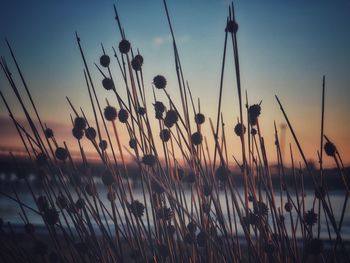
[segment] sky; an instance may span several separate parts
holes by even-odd
[[[350,165],[350,86],[350,1],[256,1],[234,1],[237,21],[239,25],[238,42],[243,90],[247,91],[250,104],[262,102],[261,128],[268,146],[268,154],[271,160],[275,160],[273,137],[273,121],[279,126],[284,120],[274,96],[278,95],[296,131],[308,159],[315,160],[319,149],[322,76],[326,74],[325,133],[336,145],[345,162]],[[78,32],[101,101],[107,98],[113,103],[114,97],[102,88],[100,75],[93,65],[102,54],[101,43],[112,57],[112,46],[116,47],[121,39],[114,18],[113,4],[116,4],[127,37],[134,49],[138,48],[145,59],[143,69],[149,104],[152,98],[152,80],[155,75],[164,75],[168,81],[167,89],[175,101],[179,102],[172,46],[162,0],[76,1],[31,0],[0,0],[0,54],[6,58],[18,81],[17,75],[4,40],[5,36],[12,45],[43,120],[54,129],[59,142],[67,141],[71,147],[77,147],[70,135],[70,109],[65,97],[69,97],[74,105],[83,107],[91,119],[93,115],[88,104],[88,95],[84,81],[83,66],[74,34]],[[185,79],[189,82],[194,98],[200,98],[201,110],[207,117],[216,118],[225,23],[230,2],[217,0],[167,0],[179,48]],[[223,111],[229,149],[234,155],[239,156],[239,139],[232,133],[239,113],[231,42],[228,49],[224,82]],[[19,146],[19,141],[2,101],[0,107],[0,147]],[[23,118],[23,113],[2,71],[0,77],[0,88],[18,119]],[[116,61],[112,60],[112,70],[121,93],[125,95]],[[287,143],[291,142],[295,153],[296,148],[288,131],[286,137]],[[127,145],[128,137],[121,126],[123,140]],[[210,127],[207,121],[204,131],[210,135]],[[325,158],[326,164],[332,166],[333,160]],[[165,98],[160,93],[159,98]]]

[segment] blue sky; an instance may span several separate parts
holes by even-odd
[[[350,86],[350,1],[235,1],[236,15],[239,26],[238,40],[242,75],[243,88],[247,90],[251,104],[263,100],[263,111],[265,118],[263,129],[272,134],[272,120],[283,121],[273,95],[278,94],[310,151],[314,153],[317,146],[318,138],[322,75],[326,74],[327,79],[326,118],[326,131],[337,142],[346,142],[339,147],[348,154],[350,142],[349,106]],[[68,96],[78,105],[83,105],[88,101],[82,73],[83,66],[73,34],[78,31],[91,68],[96,85],[100,85],[99,96],[103,98],[109,96],[100,86],[101,77],[93,67],[93,62],[97,62],[101,53],[101,41],[110,55],[112,45],[116,47],[120,40],[112,6],[116,2],[127,37],[135,48],[139,48],[145,59],[144,67],[146,83],[151,87],[152,77],[158,74],[164,74],[169,82],[169,93],[178,98],[171,43],[162,0],[78,1],[36,1],[0,0],[0,38],[7,37],[13,46],[34,96],[45,119],[68,123],[69,112],[64,96]],[[183,66],[194,95],[201,98],[202,110],[214,118],[217,101],[225,22],[229,1],[207,0],[201,1],[169,0],[168,5],[178,43]],[[239,113],[233,71],[232,46],[229,45],[224,91],[223,111],[231,130]],[[21,113],[1,72],[0,85],[16,112]],[[9,59],[9,54],[4,41],[0,41],[0,54]],[[5,108],[0,104],[1,116],[6,116]],[[116,62],[113,63],[115,75],[118,76]],[[149,100],[152,95],[149,88]]]

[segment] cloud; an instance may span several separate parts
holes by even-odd
[[[165,44],[170,43],[172,42],[172,38],[170,34],[167,35],[159,36],[154,37],[152,41],[153,42],[153,46],[157,48],[160,47]],[[176,37],[176,40],[178,44],[182,44],[188,42],[190,38],[189,37],[188,35],[181,35]]]

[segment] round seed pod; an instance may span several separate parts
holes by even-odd
[[[167,82],[165,77],[161,75],[158,75],[153,78],[153,83],[157,89],[164,89],[166,86]]]
[[[141,55],[137,55],[132,59],[131,64],[132,68],[136,71],[140,71],[143,63],[143,57]]]
[[[167,129],[163,129],[160,133],[160,137],[162,141],[166,142],[170,140],[171,135],[169,130]]]
[[[233,20],[229,20],[227,23],[226,28],[225,30],[230,33],[237,33],[238,29],[238,23],[237,25],[236,21]]]
[[[25,224],[24,228],[26,233],[29,234],[33,234],[35,231],[35,226],[33,224],[29,223]]]
[[[106,78],[103,79],[102,82],[103,87],[107,90],[113,90],[115,88],[114,83],[112,79],[106,77]]]
[[[49,224],[47,225],[53,226],[57,223],[59,219],[59,215],[57,211],[53,208],[49,208],[51,209],[47,209],[44,213],[44,217],[45,221]]]
[[[61,195],[59,195],[56,200],[56,205],[61,209],[65,209],[67,207],[68,203],[68,202],[65,196]]]
[[[104,116],[107,121],[114,121],[116,119],[117,115],[117,111],[115,107],[110,106],[106,106],[104,110]]]
[[[112,173],[108,170],[106,170],[106,171],[102,176],[102,181],[105,186],[111,186],[115,181],[115,179]]]
[[[124,39],[122,40],[121,40],[118,47],[119,47],[119,51],[124,54],[126,54],[130,51],[131,45],[129,41],[125,39]]]
[[[182,168],[178,168],[176,171],[177,174],[179,179],[182,180],[185,176],[185,172]]]
[[[78,140],[81,140],[84,135],[84,130],[80,129],[79,129],[76,127],[75,126],[72,130],[72,133],[74,137]]]
[[[248,110],[248,117],[249,123],[253,126],[257,124],[257,122],[258,118],[261,113],[261,106],[257,104],[253,104],[255,105],[251,105]]]
[[[195,172],[190,172],[185,178],[185,180],[186,182],[191,184],[194,183],[195,183],[196,179],[196,177],[194,173]]]
[[[191,137],[192,144],[197,145],[201,144],[203,139],[203,138],[200,132],[196,132],[192,134]]]
[[[188,223],[187,228],[189,232],[194,234],[195,233],[197,229],[197,225],[192,221]]]
[[[292,210],[292,206],[290,202],[286,202],[284,207],[287,212],[290,212]]]
[[[107,194],[107,198],[110,202],[114,202],[112,201],[116,200],[116,193],[112,190],[113,191],[109,191]]]
[[[130,138],[129,143],[130,148],[135,149],[137,148],[137,141],[135,139],[131,139]]]
[[[47,210],[49,208],[49,204],[47,199],[46,196],[39,196],[37,199],[37,204],[39,211],[42,211],[40,212]]]
[[[230,170],[223,165],[219,166],[215,172],[215,174],[218,180],[223,182],[227,180],[230,174]]]
[[[118,114],[119,121],[123,123],[126,123],[128,119],[129,115],[128,111],[124,109],[121,109]]]
[[[328,142],[325,143],[324,148],[325,151],[328,156],[334,157],[336,152],[336,148],[334,144],[333,143],[328,141]]]
[[[110,57],[107,55],[105,54],[100,57],[100,62],[101,66],[106,67],[108,67],[110,63]]]
[[[75,205],[79,210],[83,208],[85,206],[85,202],[84,199],[80,198],[76,201]]]
[[[140,106],[138,109],[138,113],[142,116],[145,115],[146,111],[146,109],[145,108]]]
[[[318,216],[314,211],[313,209],[309,210],[304,214],[304,221],[305,221],[307,225],[312,226],[317,223]]]
[[[157,216],[161,219],[166,221],[170,221],[174,215],[174,214],[171,208],[166,207],[162,207],[160,208],[159,208],[157,212]]]
[[[246,130],[245,126],[240,123],[236,124],[236,125],[234,129],[235,134],[240,137],[241,136],[244,134],[245,134]]]
[[[203,186],[203,193],[205,196],[209,196],[210,195],[212,190],[208,183],[205,183]]]
[[[257,133],[257,130],[255,128],[251,128],[251,133],[254,137]]]
[[[163,113],[165,111],[165,107],[163,103],[159,101],[157,101],[152,105],[154,105],[155,111],[158,112]]]
[[[46,128],[44,132],[47,139],[48,138],[52,138],[54,135],[53,130],[49,128]]]
[[[82,117],[76,117],[74,121],[74,127],[75,127],[80,130],[84,130],[86,127],[86,122],[84,118]]]
[[[168,127],[169,128],[171,128],[178,120],[178,116],[177,112],[173,110],[168,110],[170,111],[167,111],[164,121],[164,125]]]
[[[95,129],[92,127],[90,127],[86,129],[85,134],[86,138],[90,140],[94,140],[95,139],[97,134]]]
[[[102,140],[99,142],[99,146],[102,151],[106,150],[108,146],[108,144],[106,140]]]
[[[201,113],[197,113],[195,116],[195,122],[200,125],[201,123],[202,125],[205,121],[205,116]]]
[[[136,217],[142,218],[141,217],[143,216],[145,207],[142,203],[137,200],[134,200],[129,206],[129,208],[132,214]]]
[[[40,241],[36,241],[33,248],[34,253],[40,255],[45,255],[47,253],[48,249],[48,247],[44,242]]]
[[[61,161],[65,161],[68,157],[68,152],[65,148],[59,147],[55,150],[55,155],[57,159]]]
[[[151,166],[155,165],[156,161],[156,159],[154,155],[150,154],[147,154],[143,156],[142,160],[143,164],[148,165],[146,166]]]
[[[36,157],[36,163],[39,167],[42,166],[46,165],[47,163],[47,156],[43,153],[39,153]]]
[[[161,120],[163,117],[163,113],[161,112],[156,111],[155,116],[156,119]]]

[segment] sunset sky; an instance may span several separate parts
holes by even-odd
[[[279,96],[306,152],[307,158],[316,160],[320,137],[321,94],[322,76],[326,74],[326,98],[325,133],[336,145],[346,164],[350,164],[350,1],[235,1],[236,17],[239,25],[238,40],[243,90],[247,90],[250,104],[262,102],[261,128],[268,145],[268,154],[271,160],[275,160],[273,137],[273,121],[280,125],[284,120],[274,96]],[[113,4],[116,3],[128,39],[134,49],[138,48],[145,59],[143,69],[149,108],[152,112],[152,80],[155,75],[164,75],[168,81],[167,89],[175,101],[179,103],[179,93],[176,78],[172,45],[163,5],[161,0],[78,1],[2,0],[0,6],[0,54],[6,58],[15,78],[19,80],[5,43],[5,36],[13,46],[40,113],[45,122],[54,129],[59,142],[68,141],[69,147],[77,147],[71,135],[70,108],[64,96],[69,97],[76,107],[81,106],[93,118],[83,75],[83,65],[75,39],[75,30],[79,34],[99,96],[105,107],[105,98],[115,105],[116,99],[101,86],[102,77],[92,63],[99,62],[102,42],[107,52],[112,57],[112,46],[117,47],[121,39],[114,19]],[[188,1],[169,0],[168,4],[178,44],[185,77],[189,82],[194,98],[200,98],[202,113],[216,121],[216,117],[225,23],[230,2],[217,0]],[[233,131],[239,113],[231,44],[229,41],[224,84],[223,110],[230,153],[240,156],[239,140]],[[2,101],[0,107],[0,147],[21,145]],[[0,87],[18,119],[22,119],[24,115],[4,75],[0,71]],[[112,70],[122,95],[125,94],[116,60],[112,60]],[[203,131],[210,136],[210,127],[207,121]],[[333,164],[329,157],[325,159],[328,166]],[[288,131],[287,142],[293,142]],[[129,140],[124,132],[124,145]],[[164,99],[162,93],[158,91],[157,96]],[[293,151],[298,151],[293,143]]]

